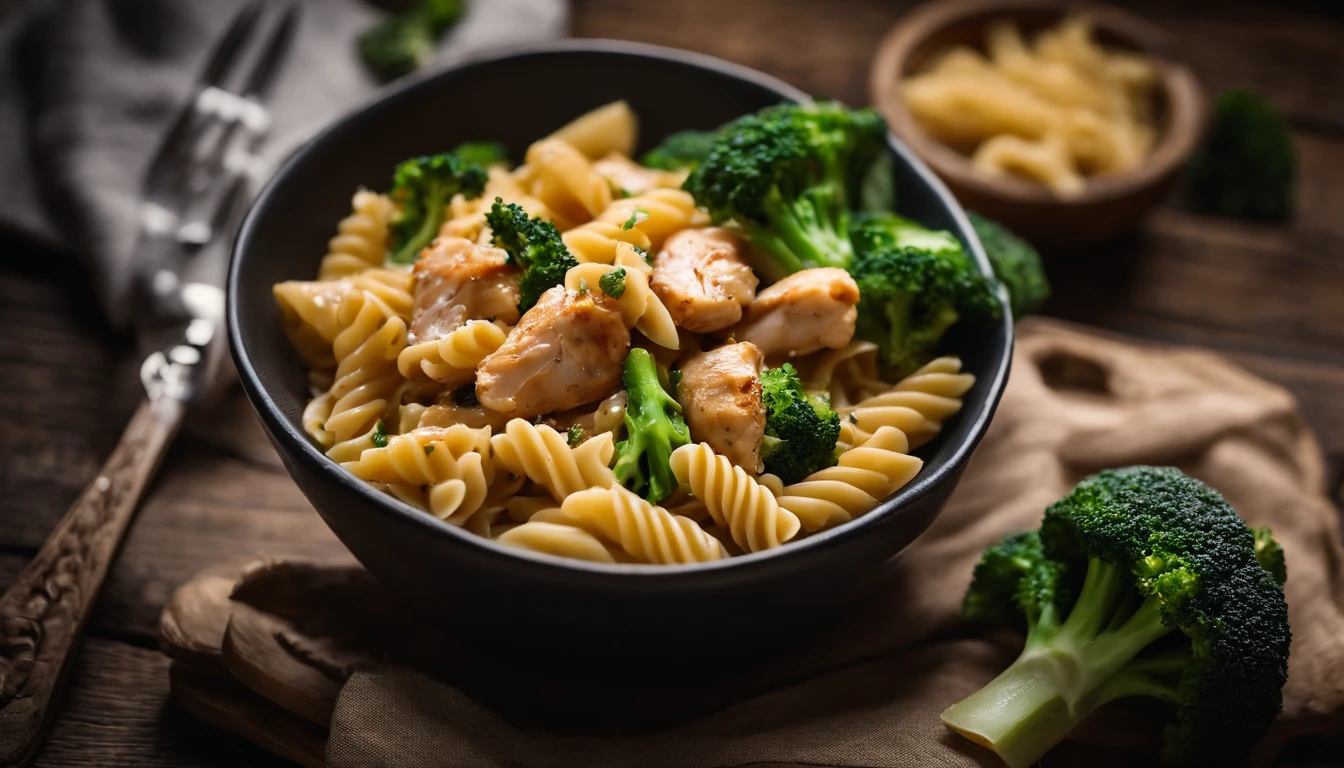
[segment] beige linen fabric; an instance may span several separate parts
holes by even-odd
[[[948,733],[938,720],[940,711],[984,684],[1020,651],[1021,639],[1004,632],[985,633],[958,620],[959,603],[981,550],[1007,533],[1037,527],[1045,507],[1087,475],[1106,467],[1136,464],[1174,464],[1221,491],[1251,525],[1270,524],[1286,552],[1293,643],[1282,717],[1251,762],[1267,766],[1288,737],[1338,732],[1344,722],[1344,563],[1337,510],[1323,494],[1323,469],[1318,448],[1289,394],[1204,351],[1142,347],[1035,318],[1020,326],[1011,380],[992,427],[948,506],[928,531],[891,564],[893,580],[862,612],[802,650],[731,679],[672,693],[609,691],[609,706],[670,710],[696,720],[654,733],[622,736],[568,735],[533,727],[517,728],[449,686],[412,671],[358,672],[344,686],[332,719],[327,761],[336,768],[399,765],[493,768],[497,766],[664,766],[668,768],[720,768],[761,763],[885,767],[997,765],[991,754]],[[1046,757],[1044,765],[1150,765],[1160,735],[1155,716],[1121,702]],[[575,707],[603,701],[603,690],[574,690]],[[537,694],[565,700],[564,686],[538,682]],[[518,695],[527,695],[527,683],[514,682]]]

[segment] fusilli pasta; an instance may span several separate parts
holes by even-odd
[[[395,203],[385,195],[359,189],[352,198],[352,213],[338,223],[338,234],[329,241],[327,254],[320,263],[318,280],[333,280],[383,265],[388,242],[389,223],[395,211]]]
[[[404,320],[372,292],[362,291],[344,303],[341,314],[349,316],[333,343],[333,354],[337,364],[335,379],[329,394],[332,401],[331,411],[323,427],[337,444],[359,436],[375,426],[376,422],[386,416],[395,404],[389,399],[400,387],[403,380],[396,368],[396,358],[406,346],[407,330]]]
[[[608,545],[618,547],[637,562],[655,564],[673,564],[712,561],[727,556],[719,542],[703,530],[694,520],[676,515],[661,507],[654,505],[618,485],[605,489],[590,489],[568,495],[558,510],[544,510],[533,515],[527,524],[542,522],[570,525],[581,528],[605,541]]]
[[[426,428],[391,437],[385,447],[374,447],[363,451],[357,460],[343,463],[344,467],[357,477],[376,484],[383,484],[390,493],[453,524],[462,525],[483,505],[494,476],[493,468],[485,459],[484,452],[488,447],[489,429],[475,430],[458,425],[447,429]]]
[[[400,374],[408,379],[425,376],[450,388],[473,381],[476,366],[488,355],[500,347],[507,337],[507,326],[483,320],[470,320],[441,339],[422,342],[405,348],[398,357],[397,363]]]
[[[523,419],[515,418],[506,425],[505,432],[490,438],[493,454],[499,465],[516,475],[524,476],[546,489],[554,499],[563,499],[572,493],[594,487],[609,488],[615,481],[609,466],[614,452],[614,442],[609,432],[598,435],[573,448],[569,447],[567,438],[546,425],[534,425]]]
[[[592,290],[600,290],[600,279],[609,272],[624,270],[623,290],[617,299],[627,328],[636,328],[653,342],[669,349],[677,349],[679,345],[677,327],[663,302],[649,287],[646,262],[625,243],[620,243],[614,264],[582,263],[568,270],[564,284],[568,290],[578,290],[584,286]]]
[[[512,527],[499,534],[496,540],[504,545],[557,556],[593,562],[616,563],[617,559],[608,547],[595,536],[578,527],[537,521]]]
[[[529,171],[536,176],[531,188],[532,195],[546,205],[555,215],[555,225],[562,230],[597,217],[611,202],[612,192],[609,182],[594,169],[590,160],[563,139],[549,138],[534,143],[527,151],[526,160]]]
[[[691,227],[706,226],[709,222],[708,216],[698,209],[691,194],[679,189],[654,189],[637,196],[615,200],[596,218],[597,222],[622,225],[633,217],[635,221],[633,228],[638,229],[647,236],[653,249],[658,249],[672,234]]]
[[[776,491],[778,506],[795,514],[805,530],[812,532],[846,522],[873,509],[881,501],[907,483],[917,475],[923,463],[919,458],[907,455],[908,441],[901,431],[893,427],[883,426],[861,445],[844,452],[836,465],[813,473],[801,481]]]
[[[911,450],[928,443],[940,431],[942,422],[960,410],[963,396],[974,384],[975,376],[961,372],[962,362],[956,357],[942,357],[931,362],[902,380],[885,392],[868,398],[851,408],[837,408],[841,415],[840,443],[860,445],[882,426],[896,427],[908,436]]]
[[[704,502],[713,520],[730,531],[734,542],[748,552],[755,552],[779,546],[794,538],[802,525],[794,513],[780,507],[771,491],[757,482],[752,476],[725,457],[715,453],[707,443],[679,447],[671,454],[671,468],[679,483],[688,488],[694,496]]]

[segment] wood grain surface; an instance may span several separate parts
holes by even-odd
[[[1254,87],[1288,115],[1301,161],[1297,218],[1285,225],[1248,224],[1194,216],[1172,201],[1132,237],[1092,253],[1049,264],[1056,294],[1044,311],[1152,341],[1207,346],[1293,393],[1320,438],[1337,500],[1344,472],[1344,183],[1344,19],[1326,3],[1214,2],[1171,3],[1144,0],[1128,4],[1171,32],[1210,93],[1232,84]],[[54,766],[216,766],[284,764],[234,737],[206,727],[168,703],[168,660],[155,648],[158,614],[174,588],[207,565],[273,556],[349,558],[284,473],[238,391],[205,413],[193,413],[163,465],[95,607],[63,704],[36,764]],[[0,589],[7,588],[107,458],[141,396],[130,341],[101,327],[75,260],[0,235]],[[863,103],[869,58],[885,30],[911,4],[889,0],[693,0],[655,4],[634,0],[575,0],[573,22],[575,35],[629,39],[701,51],[759,68],[817,94]],[[1330,764],[1339,744],[1288,750],[1282,762],[1301,766]]]

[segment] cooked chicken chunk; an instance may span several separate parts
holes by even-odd
[[[837,268],[818,268],[797,272],[762,290],[751,304],[744,319],[733,331],[737,341],[748,341],[758,346],[767,357],[793,357],[808,354],[824,348],[838,349],[849,343],[854,335],[857,313],[856,306],[860,297],[857,284],[845,270]]]
[[[766,419],[759,376],[764,362],[764,355],[755,345],[746,342],[729,344],[691,357],[681,367],[682,377],[676,391],[693,441],[707,443],[717,452],[748,471],[758,474],[764,468],[759,455]]]
[[[758,280],[740,255],[740,241],[732,232],[719,228],[683,230],[669,238],[655,258],[651,287],[667,307],[675,322],[680,326],[697,333],[709,333],[729,327],[741,320],[743,309],[753,301]]]
[[[618,303],[596,290],[579,294],[557,285],[543,294],[534,307],[524,314],[500,348],[485,358],[477,368],[477,396],[483,406],[512,417],[529,417],[568,409],[604,398],[619,387],[630,339]]]
[[[507,254],[501,249],[455,237],[440,237],[425,251],[414,267],[414,305],[408,338],[412,344],[442,338],[471,319],[497,319],[510,324],[518,320],[517,304],[519,300],[518,271],[507,265]]]

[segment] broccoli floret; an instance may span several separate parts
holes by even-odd
[[[955,239],[948,232],[932,231],[890,213],[860,215],[852,233],[855,257],[849,269],[861,292],[855,335],[878,345],[878,358],[883,367],[898,374],[912,372],[933,358],[942,336],[958,321],[981,322],[999,317],[1001,307],[994,282],[980,272]]]
[[[459,20],[464,9],[464,0],[416,0],[405,12],[388,18],[364,33],[359,39],[359,51],[362,59],[381,79],[390,80],[403,76],[423,67],[432,60],[436,45],[441,36]]]
[[[853,254],[847,234],[853,205],[857,203],[860,185],[870,167],[885,149],[885,122],[871,110],[850,110],[836,103],[822,102],[812,104],[778,106],[734,120],[720,129],[706,158],[689,176],[684,186],[718,223],[732,221],[766,255],[752,266],[769,281],[806,268],[847,266]]]
[[[453,149],[452,153],[461,159],[485,167],[501,164],[506,166],[510,164],[507,148],[500,142],[484,140],[465,141]]]
[[[518,309],[521,314],[531,308],[545,291],[564,282],[565,273],[579,262],[569,253],[555,225],[536,217],[531,217],[518,205],[512,203],[504,204],[501,198],[496,198],[485,218],[493,234],[493,243],[507,252],[510,263],[523,269],[519,280],[520,298]]]
[[[840,433],[840,418],[826,400],[806,392],[794,367],[787,363],[779,367],[763,371],[759,378],[762,389],[762,400],[766,416],[765,435],[762,442],[761,455],[766,471],[776,475],[786,485],[800,481],[813,472],[835,464],[834,450]]]
[[[716,131],[685,130],[669,135],[657,146],[643,155],[640,160],[641,164],[647,167],[666,170],[694,169],[707,157],[715,141]]]
[[[1187,195],[1192,208],[1196,211],[1238,218],[1274,220],[1288,217],[1292,211],[1296,156],[1285,122],[1269,103],[1251,92],[1235,89],[1224,92],[1218,100],[1207,136],[1191,158],[1187,174]]]
[[[1238,765],[1263,735],[1280,710],[1290,638],[1286,603],[1280,582],[1257,561],[1257,537],[1269,543],[1268,533],[1254,534],[1216,491],[1172,468],[1133,467],[1094,474],[1047,510],[1039,534],[1018,535],[985,552],[963,606],[967,617],[1025,624],[1027,639],[1020,658],[984,688],[944,712],[943,721],[954,730],[995,751],[1012,768],[1032,765],[1096,708],[1119,697],[1146,696],[1170,703],[1175,714],[1165,730],[1164,762],[1183,765]]]
[[[678,485],[670,467],[670,455],[677,448],[690,443],[689,429],[681,414],[681,406],[661,385],[656,364],[651,354],[643,348],[632,348],[624,364],[623,381],[628,397],[624,420],[628,437],[616,445],[616,459],[613,469],[616,479],[629,489],[655,504],[668,496]]]
[[[997,278],[1009,293],[1011,309],[1014,319],[1035,312],[1049,297],[1051,290],[1040,255],[1031,245],[1014,235],[1000,224],[969,210],[968,216],[982,244]]]
[[[442,153],[437,155],[415,157],[400,163],[395,170],[391,196],[398,204],[398,211],[391,224],[391,258],[395,263],[408,264],[417,260],[422,249],[430,243],[436,235],[445,215],[445,207],[455,194],[461,193],[468,198],[479,197],[487,180],[484,169],[451,153]]]
[[[1281,547],[1272,537],[1272,532],[1267,525],[1252,529],[1255,541],[1255,552],[1257,561],[1281,584],[1285,583],[1287,577],[1284,553]]]

